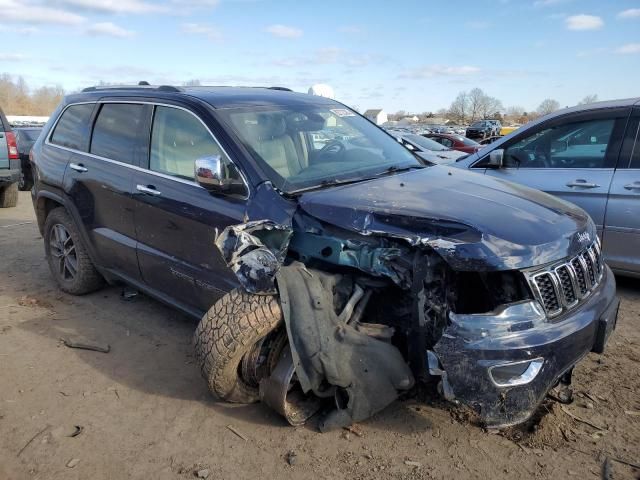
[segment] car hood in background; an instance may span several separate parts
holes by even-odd
[[[429,245],[437,251],[457,270],[503,270],[527,268],[554,262],[578,253],[596,239],[595,225],[583,210],[569,203],[533,189],[493,178],[444,166],[434,166],[420,170],[387,176],[368,181],[303,193],[299,199],[299,205],[305,212],[324,222],[361,234],[401,238],[413,245]]]

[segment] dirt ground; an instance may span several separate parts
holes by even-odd
[[[21,193],[18,207],[0,210],[0,480],[29,478],[48,479],[122,479],[127,478],[188,479],[200,475],[213,479],[299,478],[406,479],[601,478],[606,457],[640,464],[640,281],[619,278],[619,293],[622,299],[618,326],[603,357],[591,354],[578,366],[574,380],[577,401],[565,407],[549,401],[538,424],[506,434],[487,432],[465,421],[460,412],[441,402],[399,401],[358,427],[358,434],[344,431],[319,434],[313,424],[298,428],[289,427],[279,416],[262,405],[232,406],[214,400],[194,364],[190,339],[196,324],[190,319],[142,295],[131,301],[121,299],[121,288],[112,287],[84,297],[71,297],[57,290],[50,277],[28,193]],[[109,354],[68,348],[60,339],[76,336],[111,345]],[[614,460],[605,469],[612,479],[639,479],[640,471]]]

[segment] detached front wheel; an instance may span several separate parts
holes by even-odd
[[[253,403],[259,401],[259,381],[271,373],[287,340],[281,308],[275,295],[255,295],[236,289],[225,295],[216,302],[202,318],[194,335],[195,353],[201,372],[213,394],[226,401],[236,403]]]

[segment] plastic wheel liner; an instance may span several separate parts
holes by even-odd
[[[407,390],[413,386],[414,381],[412,373],[398,349],[392,345],[361,332],[351,325],[341,320],[335,312],[333,292],[341,276],[310,269],[300,262],[294,262],[290,265],[281,267],[276,277],[283,312],[298,380],[305,392],[311,391],[320,398],[332,395],[336,398],[336,409],[328,413],[320,422],[320,431],[344,426],[366,419],[381,410],[397,398],[399,390]]]

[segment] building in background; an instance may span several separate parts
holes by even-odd
[[[364,112],[364,116],[371,121],[378,125],[381,125],[387,122],[388,120],[387,114],[381,109],[370,109]]]

